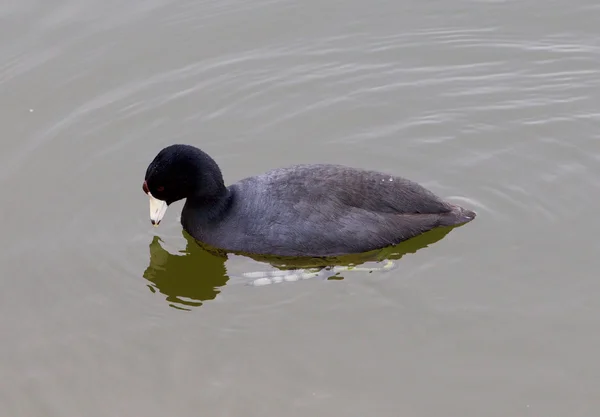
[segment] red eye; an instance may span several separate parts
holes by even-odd
[[[159,186],[158,188],[157,186],[157,191],[160,192],[164,191],[164,186]]]

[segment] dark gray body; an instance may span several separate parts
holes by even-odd
[[[378,172],[361,170],[337,165],[298,165],[269,171],[261,175],[244,179],[230,186],[227,198],[218,212],[206,204],[187,199],[181,218],[183,228],[197,240],[227,251],[288,256],[331,256],[364,252],[396,244],[439,226],[450,226],[468,222],[475,217],[475,213],[445,202],[418,184],[405,179]]]

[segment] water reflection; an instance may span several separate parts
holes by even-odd
[[[186,241],[186,248],[177,254],[171,254],[161,246],[159,237],[155,236],[149,246],[150,252],[150,263],[142,276],[151,282],[148,286],[152,292],[163,294],[171,307],[188,311],[193,307],[201,306],[203,302],[215,299],[230,279],[226,269],[227,253],[199,244],[186,232],[181,231]],[[260,285],[264,285],[264,280],[270,280],[274,283],[291,280],[280,278],[287,275],[280,271],[289,271],[288,276],[296,276],[300,279],[317,277],[325,279],[343,279],[342,273],[346,274],[356,270],[367,271],[382,269],[380,263],[386,261],[397,261],[405,255],[416,252],[444,238],[453,229],[452,227],[435,229],[395,246],[356,255],[322,258],[293,258],[242,254],[263,264],[271,265],[276,271],[252,271],[242,275],[248,285],[263,280]],[[305,271],[305,278],[297,270]],[[343,272],[344,267],[350,267]]]
[[[180,251],[180,254],[171,254],[161,246],[159,237],[155,236],[149,246],[150,254],[150,264],[144,272],[143,277],[150,281],[149,287],[151,291],[166,295],[166,300],[171,307],[187,310],[191,307],[200,306],[205,301],[214,299],[229,279],[225,268],[226,257],[211,253],[199,246],[185,231],[183,235],[187,241],[185,250]]]

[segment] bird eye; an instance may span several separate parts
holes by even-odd
[[[158,188],[157,186],[157,191],[160,192],[164,191],[164,186],[159,186]]]

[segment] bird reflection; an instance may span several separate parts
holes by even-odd
[[[180,254],[171,254],[161,246],[159,237],[155,235],[149,246],[150,252],[150,264],[144,272],[143,277],[150,281],[149,287],[151,291],[166,295],[166,300],[171,307],[187,310],[191,307],[201,306],[203,302],[214,299],[229,279],[226,273],[225,262],[227,258],[218,254],[213,254],[199,246],[187,233],[182,233],[187,241],[185,250],[180,251]]]
[[[186,240],[186,248],[177,254],[171,254],[161,246],[159,237],[155,236],[149,246],[150,254],[150,263],[142,276],[149,281],[148,288],[155,293],[160,293],[166,296],[165,300],[174,308],[185,310],[200,306],[207,301],[215,299],[230,279],[226,269],[227,253],[217,249],[201,245],[183,230],[183,235]],[[248,254],[241,254],[259,262],[271,265],[276,270],[249,272],[241,274],[249,285],[262,285],[318,277],[326,279],[343,279],[342,272],[388,270],[394,268],[400,258],[409,253],[413,253],[443,239],[454,227],[445,227],[431,230],[414,238],[391,247],[356,255],[322,258],[298,258],[263,256]],[[377,265],[365,265],[374,261]]]

